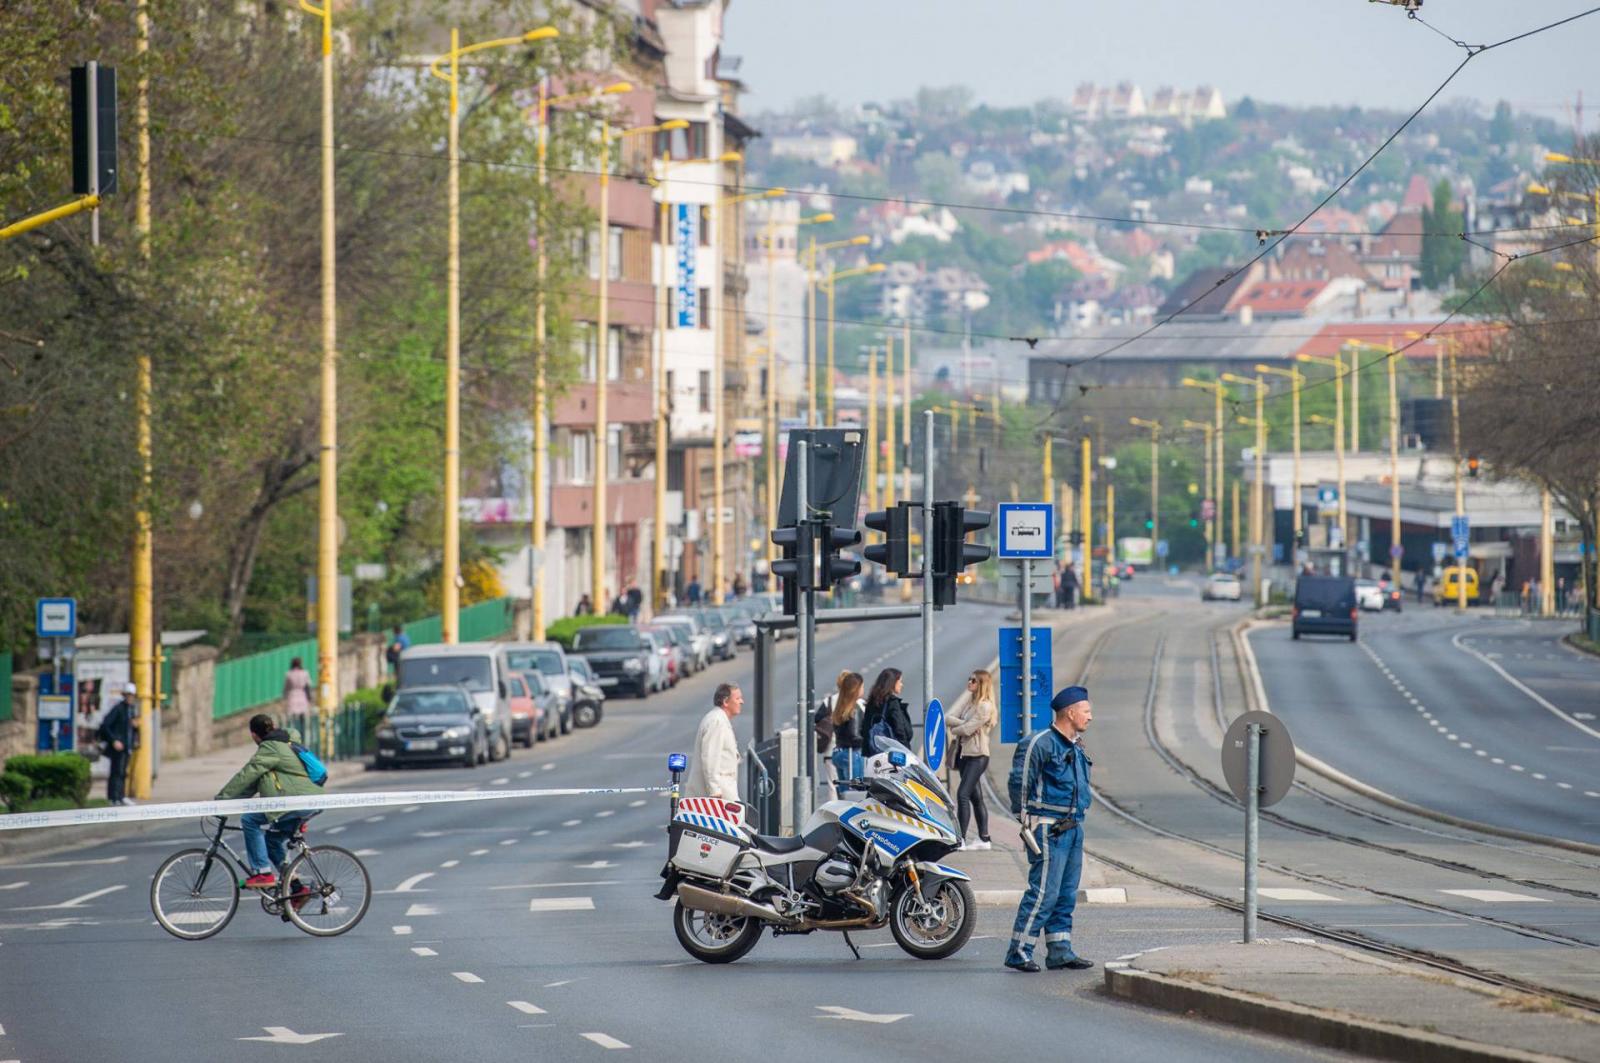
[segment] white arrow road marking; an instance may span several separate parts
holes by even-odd
[[[257,1041],[270,1043],[304,1045],[332,1037],[342,1036],[342,1033],[298,1034],[288,1027],[263,1027],[268,1036],[241,1037],[237,1039],[243,1041]]]
[[[1487,903],[1550,903],[1548,899],[1506,891],[1483,889],[1451,889],[1439,891],[1446,894]]]
[[[898,1014],[871,1014],[840,1006],[817,1006],[817,1010],[830,1013],[816,1017],[824,1019],[834,1019],[882,1024],[889,1024],[911,1016],[910,1013]]]
[[[432,916],[438,914],[438,908],[429,904],[416,903],[409,906],[405,914],[406,917]]]
[[[454,978],[462,982],[468,984],[481,984],[484,980],[470,972],[452,972]]]
[[[6,865],[6,870],[33,869],[43,869],[113,864],[124,862],[129,858],[125,855],[113,856],[115,857],[79,860],[55,861],[11,864]]]
[[[396,893],[417,892],[427,892],[414,889],[420,883],[434,876],[436,872],[423,872],[411,876],[402,881],[392,892]]]
[[[112,885],[60,903],[45,905],[39,905],[14,908],[13,911],[46,910],[69,909],[78,908],[95,899],[128,888],[124,885]]]
[[[587,869],[600,870],[613,868],[618,865],[606,860],[596,860],[588,863],[576,865],[577,869]]]
[[[507,1001],[507,1005],[525,1014],[532,1015],[539,1015],[546,1014],[546,1011],[529,1002],[523,1001]]]
[[[585,1032],[580,1035],[600,1047],[607,1049],[629,1049],[630,1045],[606,1034],[598,1032]]]
[[[588,897],[543,897],[530,899],[529,912],[572,911],[594,910],[593,898]]]

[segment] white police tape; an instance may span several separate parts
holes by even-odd
[[[663,793],[671,791],[670,786],[615,788],[560,788],[482,791],[429,790],[323,794],[307,796],[198,801],[76,809],[0,815],[0,831],[213,816],[235,816],[247,813],[369,808],[401,805],[521,799],[548,797]]]

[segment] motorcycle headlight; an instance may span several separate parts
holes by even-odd
[[[623,668],[628,671],[638,671],[643,669],[643,662],[638,658],[629,658],[623,662]]]

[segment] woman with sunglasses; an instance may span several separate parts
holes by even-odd
[[[964,848],[986,850],[991,848],[987,809],[981,792],[981,781],[990,761],[989,735],[998,720],[993,677],[987,670],[975,670],[967,680],[968,699],[960,711],[949,719],[948,727],[955,740],[955,762],[960,780],[957,792],[958,821]],[[975,816],[980,840],[973,843],[965,842],[968,820]]]

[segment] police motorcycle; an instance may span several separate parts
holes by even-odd
[[[937,862],[959,846],[954,804],[937,778],[903,745],[881,740],[884,749],[868,761],[865,776],[842,783],[846,796],[817,807],[797,837],[761,836],[744,824],[740,805],[710,798],[677,798],[678,775],[687,765],[682,753],[670,755],[674,812],[668,826],[669,854],[658,899],[676,899],[672,922],[679,942],[690,955],[706,963],[730,963],[750,952],[766,927],[776,936],[838,930],[859,960],[860,955],[848,932],[889,927],[898,946],[914,957],[931,960],[948,957],[964,947],[976,924],[975,900],[967,874]]]

